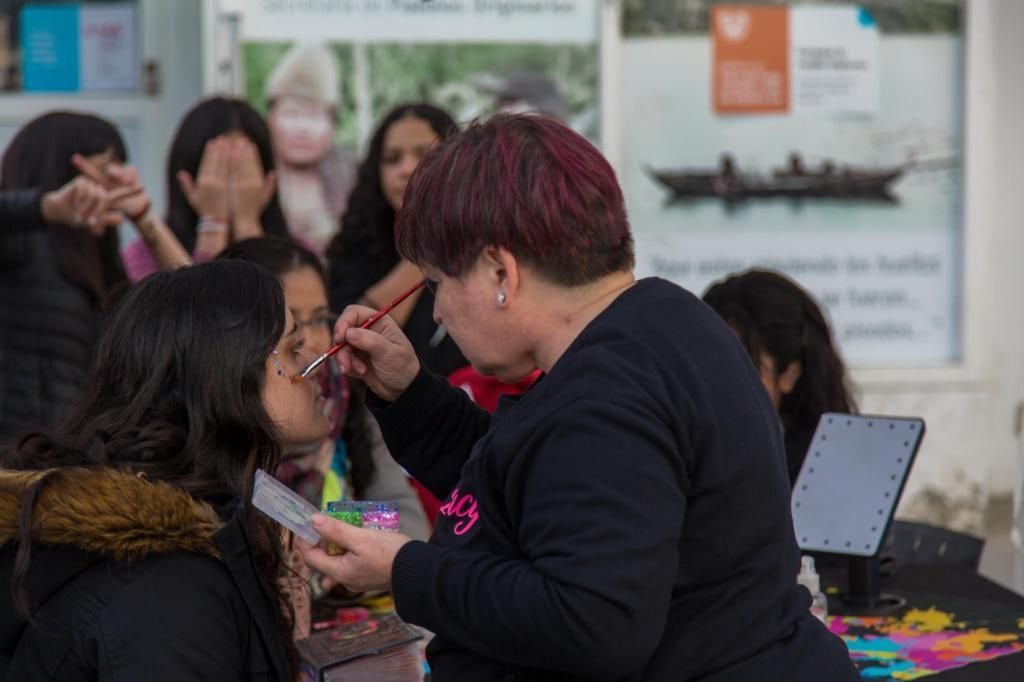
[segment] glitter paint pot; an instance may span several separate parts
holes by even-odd
[[[391,532],[399,532],[399,511],[397,502],[391,501],[358,501],[345,500],[326,503],[326,515],[355,526],[373,530],[381,530]],[[334,556],[342,554],[342,549],[333,543],[327,542],[327,553]]]

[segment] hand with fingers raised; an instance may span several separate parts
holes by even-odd
[[[116,216],[116,225],[125,216],[133,222],[158,265],[163,269],[171,269],[192,264],[192,258],[159,216],[152,211],[150,197],[141,183],[136,169],[126,165],[111,163],[100,169],[83,156],[75,153],[72,158],[72,163],[81,174],[78,178],[104,190],[105,194],[105,212]]]
[[[229,200],[232,140],[224,136],[220,136],[208,141],[205,147],[195,179],[185,170],[179,171],[176,177],[188,203],[202,220],[223,224],[227,223],[230,217]]]
[[[235,241],[248,238],[262,236],[261,215],[276,191],[276,177],[274,171],[265,172],[256,145],[247,138],[232,140],[229,155],[230,178],[229,201],[229,210],[232,217],[233,237]]]
[[[79,153],[72,156],[72,163],[81,175],[107,190],[107,203],[110,209],[119,211],[134,223],[138,224],[146,217],[151,208],[151,202],[147,192],[139,180],[137,170],[130,166],[112,163],[100,169]]]
[[[125,193],[111,193],[101,184],[86,176],[80,175],[73,179],[57,190],[45,193],[41,200],[41,211],[46,222],[76,227],[85,227],[95,236],[101,236],[110,227],[116,226],[123,221],[123,214],[112,204],[121,198]]]

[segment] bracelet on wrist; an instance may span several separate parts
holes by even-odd
[[[226,221],[203,216],[199,221],[196,229],[197,235],[202,234],[221,234],[226,233],[228,227]]]

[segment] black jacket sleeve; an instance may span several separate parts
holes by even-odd
[[[36,190],[0,190],[0,269],[21,267],[29,258],[30,245],[25,236],[31,232],[42,229],[46,226],[41,210],[41,193]]]
[[[24,229],[41,229],[45,224],[41,210],[41,191],[30,189],[28,190],[8,190],[0,191],[0,223],[3,227],[3,232],[8,232],[11,228]]]
[[[630,406],[592,399],[577,401],[552,414],[537,432],[527,463],[523,489],[506,493],[523,558],[510,558],[416,542],[407,543],[393,563],[393,591],[397,609],[402,618],[430,629],[460,647],[514,664],[602,679],[618,679],[636,672],[649,658],[665,626],[673,584],[679,570],[678,550],[686,506],[684,476],[678,443],[666,425]],[[651,510],[663,511],[654,519]]]
[[[422,370],[398,399],[391,403],[382,401],[371,394],[366,401],[379,422],[385,442],[395,459],[415,478],[440,499],[444,499],[458,482],[462,468],[474,445],[487,432],[490,422],[490,415],[471,401],[464,391],[453,387],[443,378]]]

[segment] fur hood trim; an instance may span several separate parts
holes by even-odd
[[[18,519],[23,497],[28,486],[46,475],[49,479],[37,501],[34,515],[33,542],[45,545],[70,545],[119,560],[134,561],[151,555],[182,551],[192,552],[220,558],[212,536],[224,525],[210,504],[195,500],[185,492],[166,483],[151,481],[139,476],[109,468],[67,468],[38,471],[0,470],[0,546],[16,539]]]

